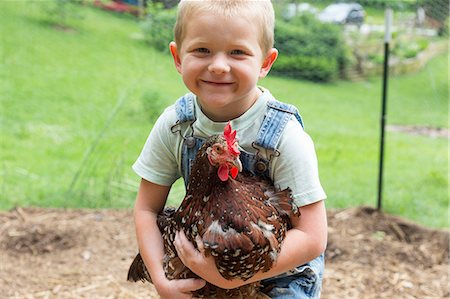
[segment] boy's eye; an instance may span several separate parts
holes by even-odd
[[[209,50],[206,48],[198,48],[194,50],[196,51],[194,52],[203,53],[209,53]]]
[[[243,50],[235,49],[236,50],[232,50],[231,53],[233,55],[242,55],[246,54]]]

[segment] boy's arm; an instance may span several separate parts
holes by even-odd
[[[204,286],[205,282],[199,279],[169,280],[166,278],[163,267],[164,247],[162,237],[156,222],[158,213],[163,210],[171,186],[161,186],[142,179],[137,196],[134,211],[135,224],[137,237],[140,253],[149,272],[156,289],[162,298],[191,298],[191,292]]]
[[[182,234],[177,236],[174,244],[180,257],[185,265],[198,275],[214,285],[227,289],[234,288],[253,282],[276,276],[290,270],[295,267],[306,263],[318,256],[326,250],[327,236],[327,219],[324,201],[320,201],[300,208],[301,217],[291,217],[293,228],[288,231],[285,239],[282,244],[281,250],[276,263],[268,272],[259,272],[247,281],[237,279],[233,280],[227,280],[221,276],[216,267],[212,257],[205,258]]]

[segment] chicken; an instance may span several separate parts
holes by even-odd
[[[289,216],[299,213],[293,207],[289,189],[278,191],[272,183],[260,177],[241,172],[242,168],[240,160],[236,133],[228,123],[223,134],[209,137],[199,150],[193,163],[190,178],[188,182],[186,194],[178,209],[166,208],[158,217],[157,223],[163,237],[165,249],[164,269],[169,279],[190,278],[198,277],[182,264],[173,245],[176,231],[183,230],[189,240],[196,246],[196,237],[200,236],[204,246],[204,254],[213,256],[219,271],[224,278],[247,280],[260,271],[268,271],[275,263],[285,235],[290,226]],[[236,289],[226,290],[207,283],[205,287],[195,292],[193,297],[224,298],[254,298],[258,297],[259,283],[251,283]],[[139,253],[131,265],[128,275],[130,281],[152,281]]]

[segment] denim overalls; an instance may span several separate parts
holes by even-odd
[[[289,121],[293,114],[303,127],[303,123],[298,111],[294,106],[277,101],[271,96],[269,92],[264,92],[262,97],[268,97],[267,108],[266,114],[255,140],[252,145],[256,149],[256,153],[251,153],[241,150],[240,159],[244,169],[256,175],[266,176],[270,179],[269,173],[270,161],[271,157],[281,154],[277,151],[276,146],[288,121]],[[323,254],[306,264],[293,269],[288,272],[272,278],[260,281],[267,290],[266,294],[272,298],[319,298],[324,268],[324,256]],[[195,157],[197,152],[203,143],[204,139],[194,135],[192,124],[196,121],[194,104],[195,96],[191,93],[189,93],[177,100],[175,105],[178,121],[172,128],[172,132],[178,132],[174,128],[178,125],[186,122],[190,122],[191,132],[184,136],[182,136],[184,140],[182,150],[181,168],[186,187],[189,179],[191,164]],[[258,148],[264,148],[273,152],[268,161],[259,154]]]

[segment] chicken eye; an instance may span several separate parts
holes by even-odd
[[[215,151],[220,154],[221,152],[222,154],[222,147],[218,145],[214,146]]]

